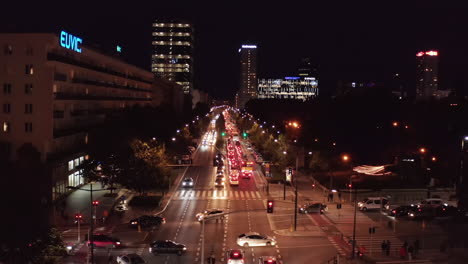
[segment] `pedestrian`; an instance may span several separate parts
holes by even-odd
[[[390,255],[391,243],[388,239],[386,245],[386,255],[389,256]]]
[[[411,261],[413,256],[414,250],[413,246],[411,245],[409,246],[407,251],[409,260]]]
[[[338,192],[338,196],[340,203],[341,201],[341,192]]]
[[[386,251],[387,245],[386,241],[384,239],[381,244],[382,255],[384,255]]]
[[[405,259],[407,254],[406,248],[403,246],[400,248],[400,253],[399,251],[400,257],[401,259]]]
[[[416,256],[419,252],[420,247],[420,243],[418,239],[414,241],[414,253]]]

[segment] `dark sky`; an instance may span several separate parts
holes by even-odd
[[[464,87],[466,82],[468,38],[468,8],[464,5],[442,3],[451,1],[282,1],[278,5],[271,1],[220,1],[209,3],[205,1],[86,1],[35,1],[31,4],[23,2],[3,4],[0,25],[0,31],[45,32],[59,32],[62,28],[81,37],[86,41],[107,45],[122,44],[127,60],[146,69],[150,70],[151,42],[151,24],[154,19],[161,18],[182,19],[194,23],[196,32],[196,88],[212,92],[216,96],[232,96],[238,87],[239,64],[237,50],[242,43],[256,43],[259,48],[259,77],[272,77],[293,75],[301,57],[310,56],[319,67],[319,86],[323,91],[331,90],[339,79],[350,80],[369,80],[380,81],[388,79],[391,73],[398,72],[410,87],[414,83],[415,53],[420,50],[437,48],[440,52],[440,74],[441,86],[447,89]]]

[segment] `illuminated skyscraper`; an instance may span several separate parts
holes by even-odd
[[[193,35],[194,31],[192,26],[187,23],[173,21],[163,22],[158,21],[153,24],[152,43],[153,47],[152,64],[152,72],[156,74],[159,77],[175,82],[181,86],[185,94],[189,94],[193,87],[193,51],[194,47],[193,42],[194,37]]]
[[[257,45],[242,45],[240,49],[239,48],[241,66],[240,73],[240,88],[238,92],[239,98],[239,108],[244,108],[246,103],[251,99],[255,99],[257,96]]]
[[[417,75],[416,92],[416,99],[428,99],[432,97],[438,98],[442,96],[445,91],[440,91],[438,83],[438,51],[430,50],[432,51],[421,51],[416,54],[417,62],[417,70],[416,77]]]

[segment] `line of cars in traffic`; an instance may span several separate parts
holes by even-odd
[[[369,197],[358,203],[358,209],[365,212],[371,210],[379,210],[391,217],[405,218],[415,220],[429,219],[444,220],[459,217],[467,217],[468,215],[465,211],[459,209],[455,206],[439,198],[432,198],[424,199],[417,203],[398,205],[391,205],[387,197]]]

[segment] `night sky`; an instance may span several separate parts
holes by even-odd
[[[441,3],[453,1],[336,1],[281,1],[279,5],[271,1],[221,1],[199,4],[207,1],[111,1],[60,1],[34,1],[33,5],[22,1],[15,3],[2,3],[2,14],[0,18],[0,32],[58,32],[63,29],[83,38],[85,42],[99,43],[103,47],[122,44],[125,57],[128,61],[150,71],[151,45],[151,24],[154,19],[174,18],[194,23],[196,34],[196,58],[195,70],[196,88],[208,91],[217,97],[231,97],[238,88],[239,70],[238,49],[242,43],[256,43],[259,48],[259,77],[274,77],[294,75],[301,57],[310,56],[319,67],[319,86],[323,93],[332,92],[338,80],[365,80],[383,82],[389,79],[392,73],[399,73],[410,88],[414,85],[415,55],[418,50],[437,49],[441,53],[439,65],[441,88],[463,90],[468,84],[466,77],[468,41],[468,9],[466,5]]]

